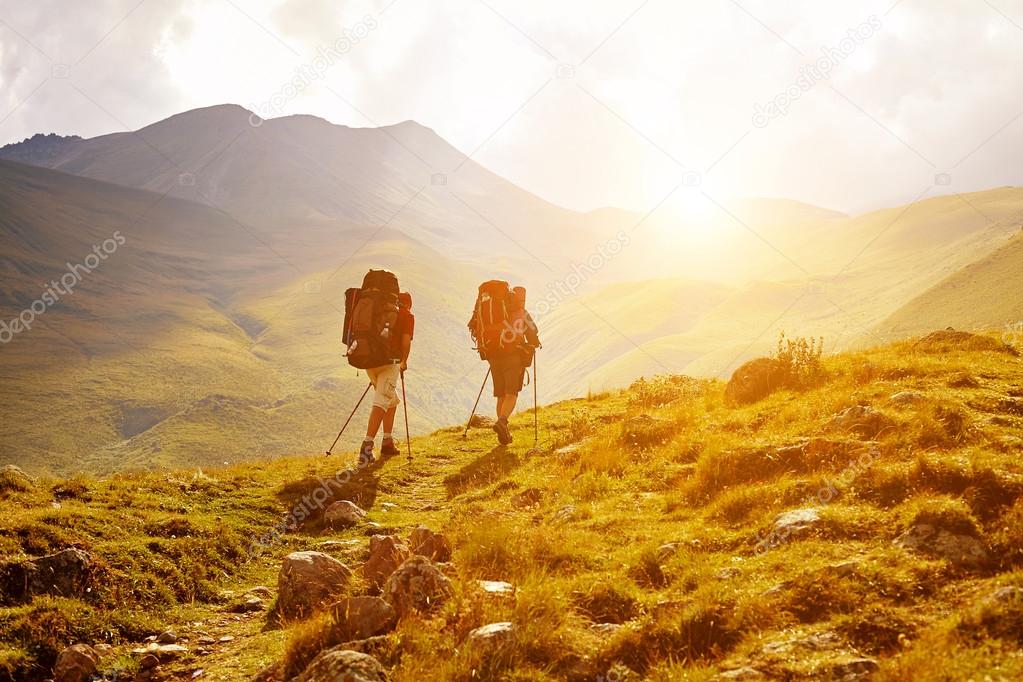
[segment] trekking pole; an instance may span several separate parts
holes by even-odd
[[[406,440],[408,455],[408,462],[412,463],[412,455],[410,439],[407,404],[404,376],[403,369],[400,373],[402,389],[402,400],[406,433]]]
[[[372,386],[372,382],[370,382],[351,413],[339,432],[333,443],[326,452],[326,456],[331,456],[333,450],[344,431],[348,425]]]
[[[533,382],[534,404],[534,450],[537,446],[538,442],[538,422],[537,389],[537,366],[536,351],[534,348],[533,367]]]
[[[487,381],[489,378],[491,371],[489,365],[484,379],[479,392],[463,434],[463,439],[467,437],[467,434],[471,424],[471,421],[477,408]]]

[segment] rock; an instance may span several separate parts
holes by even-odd
[[[919,393],[908,391],[902,391],[894,394],[890,397],[891,403],[902,406],[914,406],[926,402],[926,397]]]
[[[158,635],[155,641],[159,644],[175,644],[178,639],[176,635],[173,631],[166,631]]]
[[[595,623],[590,626],[591,631],[602,636],[611,636],[622,630],[624,626],[620,624],[612,623]]]
[[[724,671],[716,675],[714,679],[721,680],[737,681],[754,680],[760,680],[765,678],[765,675],[760,671],[752,667],[747,666],[745,667]]]
[[[477,580],[477,583],[483,591],[489,594],[508,596],[514,595],[516,590],[512,584],[504,581],[499,581]]]
[[[33,479],[25,472],[20,468],[12,464],[7,464],[0,468],[0,492],[6,492],[10,491],[21,492],[26,492],[34,488],[34,484]]]
[[[367,654],[337,647],[322,652],[314,658],[302,673],[292,679],[292,682],[388,682],[389,678],[386,671],[376,659]]]
[[[677,552],[679,548],[678,543],[666,543],[657,548],[656,552],[657,560],[662,563],[673,557]]]
[[[435,533],[425,526],[420,526],[412,531],[409,541],[409,545],[413,553],[424,556],[436,562],[446,562],[450,561],[452,553],[451,543],[444,535]]]
[[[472,428],[480,428],[489,429],[494,425],[494,421],[492,418],[482,415],[474,414],[469,421],[469,426]]]
[[[837,431],[856,434],[862,438],[873,439],[886,430],[894,426],[894,422],[885,414],[869,406],[857,405],[848,408],[832,417],[824,429],[831,431]]]
[[[265,586],[260,585],[247,590],[246,595],[254,596],[264,600],[269,600],[273,598],[273,593],[271,589]]]
[[[334,624],[333,628],[338,636],[338,641],[360,640],[372,637],[392,630],[397,622],[397,614],[391,605],[379,597],[360,596],[347,598],[333,604],[330,608]]]
[[[581,458],[582,442],[576,442],[557,449],[554,452],[555,457],[560,465],[564,466],[568,466],[577,462]]]
[[[781,538],[791,538],[802,534],[818,526],[821,520],[818,510],[812,507],[793,510],[779,514],[774,520],[774,533]]]
[[[1013,602],[1023,604],[1023,588],[1014,586],[1004,586],[996,590],[988,597],[986,601],[993,603],[1005,604]]]
[[[905,549],[948,560],[955,566],[961,568],[979,568],[989,563],[989,555],[982,542],[973,536],[956,534],[944,529],[938,529],[930,524],[921,523],[914,526],[894,540],[894,544]]]
[[[381,510],[386,511],[393,511],[399,508],[399,505],[389,502],[385,502],[380,505]]]
[[[431,561],[421,556],[413,556],[405,561],[388,579],[383,589],[383,596],[392,606],[400,618],[417,611],[429,611],[443,603],[455,594],[451,582]]]
[[[176,644],[159,644],[154,642],[145,647],[131,650],[132,652],[143,656],[143,661],[150,656],[157,659],[157,663],[164,663],[176,659],[182,654],[187,653],[188,649],[182,645]]]
[[[333,503],[326,508],[323,515],[323,521],[325,526],[332,529],[340,529],[352,527],[361,523],[366,518],[367,513],[352,502],[347,500],[342,500]]]
[[[543,492],[537,488],[528,488],[511,497],[511,505],[517,509],[530,509],[538,507],[543,498]]]
[[[278,576],[278,599],[277,610],[280,616],[291,619],[299,619],[307,617],[325,605],[350,579],[351,571],[345,564],[325,554],[309,551],[290,553],[284,560]]]
[[[379,588],[387,579],[411,554],[409,547],[402,543],[396,536],[386,535],[375,535],[370,538],[370,554],[368,559],[361,569],[362,574],[373,587]]]
[[[262,611],[266,606],[263,600],[255,596],[249,596],[228,606],[225,610],[225,612],[238,614]]]
[[[96,650],[86,644],[77,644],[63,650],[58,656],[53,672],[54,682],[87,682],[97,670],[100,660],[100,655]]]
[[[831,676],[835,679],[849,681],[856,680],[867,677],[875,673],[879,670],[879,664],[874,659],[862,658],[854,658],[837,663],[831,667]]]
[[[828,573],[842,577],[850,576],[855,574],[859,571],[860,563],[861,562],[854,560],[828,565],[824,570]]]
[[[515,626],[510,622],[495,622],[477,628],[473,630],[468,634],[467,641],[470,645],[477,646],[499,646],[510,640],[515,631]]]
[[[566,505],[558,510],[553,517],[553,521],[557,522],[570,520],[575,516],[576,510],[575,506],[571,505]]]
[[[774,392],[785,387],[789,381],[789,370],[786,364],[774,358],[756,358],[745,363],[736,369],[726,385],[725,396],[729,402],[742,405],[759,401]]]
[[[0,604],[20,603],[31,600],[34,596],[43,595],[70,597],[82,597],[90,591],[94,570],[94,562],[88,553],[80,549],[70,548],[57,553],[29,560],[0,564]]]
[[[283,665],[280,661],[269,665],[258,672],[251,678],[250,682],[281,682],[284,680],[282,670]]]
[[[157,668],[160,664],[159,658],[152,654],[147,654],[140,659],[139,666],[141,670],[151,670]]]
[[[720,580],[729,580],[739,576],[743,572],[738,567],[727,567],[720,570],[716,573],[716,577]]]

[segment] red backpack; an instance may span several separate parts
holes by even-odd
[[[512,350],[520,347],[524,340],[524,307],[518,303],[519,296],[524,297],[525,290],[517,286],[514,294],[508,282],[501,280],[491,280],[480,285],[472,317],[469,323],[470,332],[482,359],[486,359],[488,354],[505,350]]]
[[[393,273],[383,270],[370,270],[364,278],[362,288],[351,288],[345,291],[345,315],[342,339],[348,350],[346,354],[349,364],[360,369],[379,367],[394,361],[389,335],[395,333],[398,311],[399,286],[397,277]]]

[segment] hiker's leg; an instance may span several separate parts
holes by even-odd
[[[388,434],[392,433],[397,411],[397,406],[393,406],[387,411],[383,419],[383,425],[384,433]]]
[[[517,394],[506,394],[501,400],[501,406],[498,415],[499,418],[508,419],[514,411],[517,401]]]
[[[381,423],[384,422],[387,413],[384,409],[377,406],[374,406],[371,411],[367,428],[366,436],[366,440],[370,441],[374,440],[379,430]],[[393,414],[392,416],[392,423],[393,421]]]

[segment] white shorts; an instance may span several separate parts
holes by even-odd
[[[400,402],[397,393],[398,384],[400,380],[400,364],[394,363],[384,366],[367,369],[367,375],[374,388],[373,406],[378,407],[386,411],[398,406]]]

